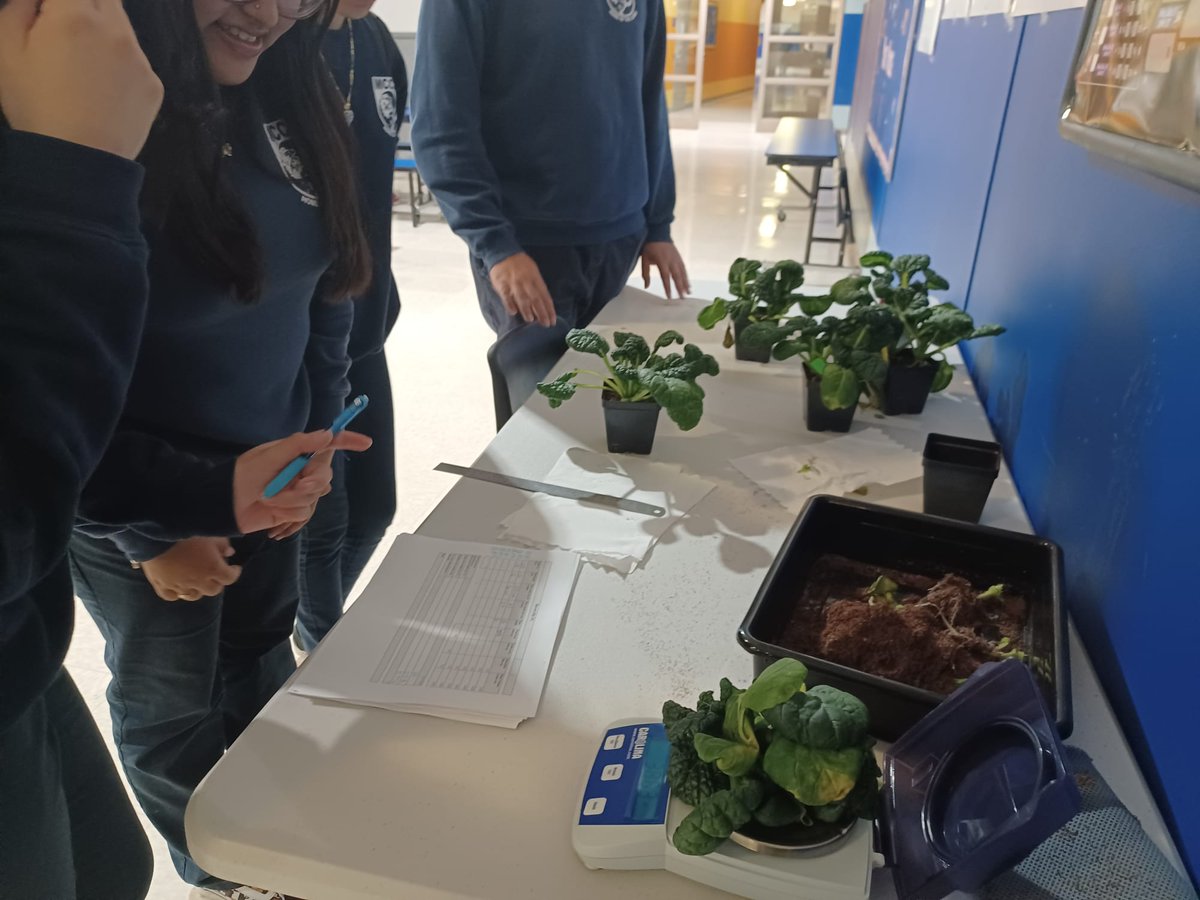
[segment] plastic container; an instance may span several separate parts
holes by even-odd
[[[606,395],[602,400],[606,429],[608,452],[621,453],[650,454],[653,446],[661,406],[654,400],[634,402],[622,401]]]
[[[999,472],[1002,455],[1000,446],[994,443],[931,433],[927,439],[923,456],[924,476],[923,485],[925,513],[978,523],[993,483]]]
[[[883,809],[880,821],[883,852],[891,868],[899,900],[933,900],[956,890],[972,892],[1025,857],[1080,811],[1081,801],[1053,720],[1030,670],[1018,661],[984,665],[942,705],[894,743],[883,755]]]
[[[888,368],[888,372],[884,387],[882,409],[884,415],[920,414],[924,410],[938,368],[936,364],[914,365],[897,364],[893,362]]]
[[[844,409],[832,410],[825,406],[821,396],[821,378],[811,373],[805,365],[806,387],[806,430],[817,432],[831,431],[844,433],[849,431],[853,421],[857,404],[852,404]]]
[[[1050,676],[1037,679],[1062,736],[1068,736],[1072,727],[1066,617],[1063,603],[1061,550],[1054,544],[1038,537],[888,508],[844,498],[821,495],[810,498],[774,560],[736,635],[740,644],[754,656],[755,675],[778,658],[793,657],[808,665],[810,684],[827,683],[858,696],[869,708],[873,735],[884,740],[895,740],[946,699],[945,695],[884,678],[781,646],[778,641],[803,590],[809,570],[820,555],[833,552],[862,562],[938,576],[956,571],[989,582],[1020,584],[1029,604],[1023,643],[1028,652],[1043,660]]]

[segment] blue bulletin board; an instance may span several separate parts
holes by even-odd
[[[706,47],[715,47],[717,43],[717,37],[719,14],[719,5],[713,1],[707,4],[706,31]]]
[[[917,0],[885,0],[884,18],[878,56],[876,63],[867,132],[867,137],[887,180],[891,180],[902,115],[903,105],[917,22]]]

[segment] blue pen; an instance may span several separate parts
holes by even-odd
[[[302,454],[289,463],[267,486],[263,494],[264,498],[271,498],[282,492],[304,468],[312,458],[313,454]],[[366,408],[369,402],[366,394],[357,397],[339,414],[330,427],[331,434],[335,437],[347,427],[354,418]]]

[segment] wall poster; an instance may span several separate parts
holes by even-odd
[[[885,0],[885,9],[879,53],[876,66],[867,131],[867,138],[880,164],[886,180],[891,180],[902,116],[902,112],[916,28],[917,12],[917,0]]]
[[[1200,188],[1200,0],[1091,0],[1064,101],[1062,132],[1069,138],[1180,183]]]

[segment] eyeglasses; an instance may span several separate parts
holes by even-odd
[[[295,20],[301,20],[309,18],[317,14],[325,5],[326,0],[275,0],[280,17]],[[225,0],[231,4],[244,7],[249,6],[256,8],[261,4],[261,0]]]

